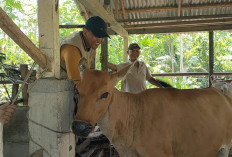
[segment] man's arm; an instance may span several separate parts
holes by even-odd
[[[117,71],[117,69],[116,65],[113,64],[109,62],[107,63],[107,67],[113,71]],[[99,59],[101,63],[103,58],[101,54]]]
[[[63,45],[61,48],[61,61],[62,59],[65,63],[66,68],[67,72],[68,78],[74,80],[74,84],[77,85],[80,81],[80,75],[79,66],[79,62],[81,58],[81,53],[79,49],[74,46],[70,45]]]
[[[109,62],[107,64],[108,68],[112,70],[113,71],[117,71],[117,69],[116,65],[113,64]]]
[[[10,103],[7,103],[0,106],[0,122],[2,122],[6,124],[10,121],[12,117],[16,107],[16,105],[10,105]]]
[[[152,77],[147,81],[154,85],[160,88],[164,88],[163,87],[157,80]]]

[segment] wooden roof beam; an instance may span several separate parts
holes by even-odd
[[[106,11],[102,5],[96,0],[75,0],[80,3],[93,13],[93,15],[99,16],[104,19],[105,22],[110,24],[110,28],[114,31],[119,35],[124,36],[122,37],[126,37],[128,36],[128,32],[118,23],[110,13]]]
[[[176,10],[179,8],[174,6],[175,7],[164,7],[148,8],[133,9],[129,9],[125,10],[125,13],[129,13],[146,12],[156,12],[165,11]],[[182,10],[197,9],[202,9],[213,8],[217,8],[232,7],[232,3],[226,3],[224,4],[213,4],[203,5],[187,6],[182,6],[181,8]],[[124,12],[121,10],[119,10],[118,13],[121,14]],[[115,12],[114,13],[115,15]]]
[[[176,21],[187,20],[200,19],[221,18],[228,18],[232,17],[232,15],[230,14],[223,14],[219,15],[206,15],[190,16],[174,17],[165,17],[151,18],[135,19],[119,20],[117,21],[120,22],[135,22],[150,21]]]
[[[167,27],[152,28],[150,29],[146,28],[142,29],[132,29],[128,30],[128,33],[131,34],[150,34],[167,33],[172,33],[187,32],[191,32],[208,31],[222,30],[223,31],[228,30],[228,31],[232,29],[232,25],[231,24],[223,25],[215,25],[213,26],[209,24],[209,25],[200,26],[182,27],[175,27],[177,26]]]
[[[172,22],[156,23],[149,24],[133,25],[124,25],[124,27],[126,30],[131,29],[136,29],[153,28],[167,27],[171,27],[175,26],[177,27],[190,26],[210,25],[214,25],[231,24],[232,22],[232,18],[227,18],[229,19],[221,19],[205,20],[200,20],[188,21],[176,22]]]
[[[123,18],[124,20],[128,18],[126,16],[125,9],[124,0],[120,0],[122,10],[123,16]],[[129,23],[126,22],[123,24],[127,25]]]
[[[0,26],[3,31],[17,44],[36,62],[41,68],[46,69],[49,71],[52,71],[52,66],[51,61],[46,58],[46,57],[34,44],[18,27],[8,16],[2,9],[0,6]]]
[[[88,12],[84,6],[81,6],[84,8],[82,8],[85,15],[85,18],[88,19],[90,17]]]

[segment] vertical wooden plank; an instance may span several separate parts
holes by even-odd
[[[210,77],[214,72],[214,33],[215,32],[211,31],[209,33],[209,86],[213,85],[212,84]]]
[[[101,54],[102,58],[101,65],[101,69],[104,71],[108,71],[107,62],[108,64],[108,38],[105,38],[103,43],[101,45]]]
[[[124,62],[127,62],[128,60],[128,56],[127,52],[128,50],[128,41],[129,43],[128,37],[124,37]],[[125,88],[124,83],[125,82],[121,81],[121,91],[125,91]]]
[[[45,77],[51,77],[60,78],[60,55],[59,34],[59,21],[58,4],[58,0],[38,0],[38,15],[39,35],[39,40],[40,50],[51,60],[52,64],[52,72],[46,72],[44,76]]]
[[[183,0],[179,0],[178,3],[178,15],[180,18],[181,14],[181,3],[182,5],[181,1]]]
[[[26,105],[27,107],[28,103],[28,93],[27,92],[28,88],[28,84],[25,84],[22,90],[23,105]],[[28,66],[29,65],[23,64],[20,65],[21,79],[24,80],[28,72]]]
[[[172,36],[169,32],[168,37],[169,35],[169,51],[171,58],[171,62],[172,72],[173,74],[175,70],[174,66],[175,68],[174,63],[174,58],[173,45],[173,41]]]
[[[129,43],[128,45],[129,42],[128,37],[124,37],[124,62],[128,61],[128,57],[127,53],[128,47]]]
[[[183,72],[184,68],[183,56],[184,58],[183,53],[183,46],[182,33],[179,34],[180,40],[180,73],[181,73],[185,72],[184,71]]]
[[[92,59],[91,65],[90,68],[92,69],[96,69],[96,54],[95,54]]]
[[[118,12],[119,8],[118,10],[119,6],[119,0],[115,0],[115,8],[116,14],[115,15],[115,19],[118,20]]]
[[[11,100],[13,100],[17,94],[19,88],[19,84],[13,84],[12,87],[12,95]]]

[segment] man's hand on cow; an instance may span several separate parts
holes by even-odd
[[[7,124],[11,119],[15,110],[16,106],[14,105],[10,105],[10,103],[7,103],[0,106],[0,122],[4,122],[2,123]]]

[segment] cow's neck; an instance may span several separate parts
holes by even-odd
[[[104,135],[105,134],[114,144],[118,143],[122,144],[122,147],[131,147],[129,146],[133,143],[134,137],[134,132],[133,132],[135,125],[140,125],[137,123],[135,123],[136,119],[134,118],[140,118],[136,115],[138,109],[139,109],[137,104],[141,104],[137,101],[141,101],[140,100],[139,98],[133,94],[121,92],[115,89],[113,92],[111,103],[110,103],[107,111],[104,116],[99,123],[100,128]]]

